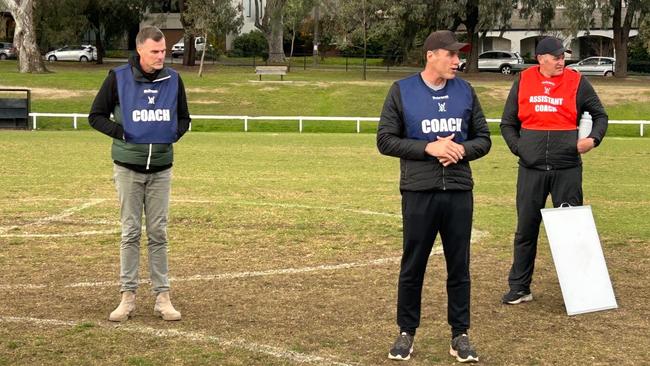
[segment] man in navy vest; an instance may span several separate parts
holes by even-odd
[[[190,119],[184,86],[180,77],[174,70],[164,66],[166,43],[163,33],[157,27],[143,27],[136,37],[137,54],[129,60],[129,64],[118,67],[110,71],[95,99],[89,117],[89,123],[97,130],[113,138],[111,154],[114,162],[114,179],[121,207],[121,220],[122,230],[120,252],[121,303],[109,316],[109,320],[121,322],[134,315],[135,307],[135,293],[138,287],[138,273],[142,214],[144,210],[148,243],[148,257],[152,288],[156,297],[154,312],[165,320],[181,320],[181,314],[170,304],[167,247],[167,226],[173,156],[173,146],[189,128]],[[115,120],[110,119],[112,113]]]
[[[400,158],[403,229],[403,253],[398,287],[397,318],[399,334],[387,357],[396,360],[408,360],[412,353],[415,333],[420,321],[422,285],[429,256],[436,236],[440,233],[447,267],[448,321],[451,327],[450,354],[461,362],[477,362],[479,357],[469,341],[468,332],[470,325],[470,243],[473,209],[473,182],[469,162],[487,154],[491,146],[489,130],[475,91],[466,81],[456,78],[459,62],[458,52],[467,48],[467,44],[458,42],[451,31],[438,31],[430,34],[423,46],[427,64],[422,72],[398,81],[393,84],[385,101],[377,132],[377,147],[382,154]]]

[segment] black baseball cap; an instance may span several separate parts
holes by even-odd
[[[451,51],[463,51],[469,49],[469,44],[463,43],[458,42],[454,33],[450,31],[446,30],[442,30],[438,31],[435,31],[430,34],[425,41],[423,46],[423,50],[426,55],[426,51],[433,51],[439,49],[443,49]]]
[[[536,55],[550,54],[555,56],[559,56],[566,52],[567,53],[571,54],[572,51],[564,47],[562,41],[555,37],[546,37],[539,42],[535,50]]]

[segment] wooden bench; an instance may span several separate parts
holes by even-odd
[[[260,75],[259,76],[259,80],[261,81],[262,79],[262,75],[280,75],[281,77],[282,82],[283,80],[283,76],[287,74],[288,68],[287,66],[257,66],[255,70],[256,74]]]

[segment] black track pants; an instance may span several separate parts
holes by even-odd
[[[540,210],[544,208],[548,195],[552,197],[553,207],[558,207],[563,203],[567,203],[573,206],[579,206],[583,203],[582,180],[582,166],[567,169],[546,171],[531,169],[520,166],[518,171],[517,192],[517,209],[518,221],[514,241],[513,264],[511,268],[508,281],[511,289],[516,290],[529,290],[534,270],[539,230],[542,217]]]
[[[422,286],[428,260],[436,235],[440,232],[447,268],[448,320],[454,334],[466,333],[470,325],[470,275],[469,271],[470,247],[473,207],[473,196],[471,191],[434,191],[420,192],[402,191],[403,238],[403,252],[398,289],[397,323],[401,330],[414,334],[420,322]]]

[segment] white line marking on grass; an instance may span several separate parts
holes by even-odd
[[[313,266],[297,268],[288,268],[259,271],[236,272],[210,275],[196,275],[188,277],[172,277],[169,281],[176,282],[207,281],[216,281],[230,279],[235,279],[290,274],[310,273],[324,271],[332,271],[355,268],[366,267],[400,262],[401,257],[390,257],[366,261],[337,264]],[[69,288],[100,287],[106,287],[119,286],[119,282],[115,281],[104,281],[100,282],[82,282],[65,285],[62,287]],[[57,286],[29,284],[16,284],[14,285],[0,285],[0,290],[29,289],[40,289]],[[473,230],[472,234],[474,242],[488,235],[483,231]],[[443,253],[442,246],[439,244],[434,246],[431,255],[438,255]],[[149,284],[150,280],[139,280],[139,284]]]
[[[401,257],[392,257],[360,262],[356,262],[331,265],[325,265],[297,268],[291,268],[277,269],[262,271],[254,271],[238,272],[209,275],[196,275],[188,277],[175,277],[169,278],[170,282],[212,281],[266,276],[288,274],[294,274],[315,272],[324,271],[333,271],[337,270],[363,267],[386,264],[400,261]],[[109,281],[101,282],[84,282],[65,285],[66,288],[89,287],[101,287],[118,286],[119,282]],[[150,280],[140,280],[139,283],[150,283]]]
[[[17,284],[15,285],[0,285],[0,290],[5,290],[26,289],[43,289],[48,287],[48,285],[40,284],[42,285],[28,284]]]
[[[9,231],[22,227],[31,226],[40,226],[48,223],[54,221],[62,219],[70,216],[77,212],[87,208],[101,203],[107,200],[105,199],[94,199],[79,206],[69,208],[58,214],[39,219],[36,221],[22,225],[16,225],[9,227],[0,228],[0,234],[5,234]]]
[[[173,329],[159,329],[151,327],[134,325],[130,324],[124,325],[118,325],[102,322],[90,322],[91,323],[103,329],[119,332],[121,331],[147,335],[162,338],[181,338],[185,340],[216,343],[221,346],[241,349],[255,353],[268,355],[279,359],[283,359],[298,363],[308,363],[320,365],[349,366],[354,365],[337,361],[331,357],[319,356],[288,350],[273,346],[255,343],[243,339],[227,340],[200,332],[190,331],[184,331]],[[89,322],[84,322],[69,321],[53,319],[44,319],[28,317],[10,317],[0,316],[0,322],[8,323],[30,324],[50,326],[73,327],[83,324],[88,324]]]
[[[97,235],[112,234],[121,233],[121,229],[113,229],[115,230],[91,231],[85,231],[70,233],[48,234],[32,234],[28,233],[22,234],[6,234],[0,235],[0,237],[7,238],[13,237],[22,238],[47,238],[66,237],[89,236]]]
[[[254,206],[265,206],[287,208],[296,208],[309,209],[322,210],[341,211],[372,215],[392,217],[401,217],[401,214],[390,213],[367,210],[345,208],[339,207],[317,206],[313,206],[301,204],[274,203],[266,202],[240,201],[223,201],[209,200],[187,199],[182,199],[176,200],[172,199],[172,203],[204,203],[208,204],[217,203],[225,203]]]

